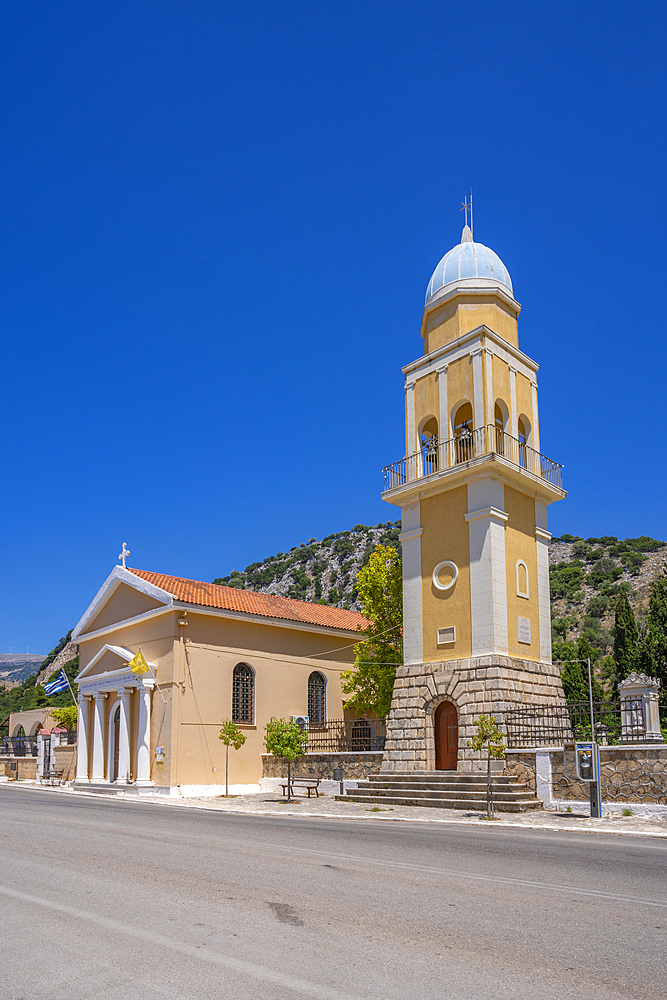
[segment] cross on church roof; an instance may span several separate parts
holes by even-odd
[[[465,225],[467,228],[468,222],[468,209],[470,212],[470,223],[471,235],[473,231],[473,217],[472,194],[472,187],[470,190],[470,199],[468,202],[467,196],[465,197],[460,210],[465,212]]]
[[[121,560],[123,568],[126,568],[126,562],[127,558],[131,554],[129,549],[127,549],[126,542],[122,542],[122,552],[118,555],[119,560]]]

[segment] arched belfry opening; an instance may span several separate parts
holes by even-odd
[[[453,420],[453,433],[455,446],[456,463],[468,462],[474,455],[474,440],[472,428],[473,418],[472,404],[467,400],[456,409]]]
[[[420,443],[423,465],[423,474],[427,475],[438,470],[439,464],[439,448],[438,425],[437,419],[433,416],[429,416],[424,422],[421,428]]]

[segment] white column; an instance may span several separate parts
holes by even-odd
[[[76,780],[77,784],[84,784],[89,782],[88,773],[88,752],[89,708],[89,698],[80,694],[78,698],[77,737],[77,761]]]
[[[420,505],[419,501],[411,506],[402,508],[402,524],[403,530],[399,537],[402,543],[403,589],[403,639],[405,663],[421,663],[423,659],[422,595],[421,538],[423,530],[420,525]]]
[[[152,683],[144,681],[139,690],[139,726],[137,756],[136,785],[147,786],[153,784],[150,777],[151,752],[150,741],[151,711],[151,693]]]
[[[93,754],[91,782],[104,782],[105,778],[104,765],[104,703],[108,693],[97,692],[94,696],[93,743]]]
[[[468,484],[468,512],[465,516],[469,529],[472,655],[477,656],[493,653],[508,654],[507,589],[504,530],[508,516],[504,510],[504,486],[496,480],[487,478]]]
[[[532,423],[531,446],[534,450],[534,464],[533,471],[536,475],[541,476],[540,447],[538,419],[537,392],[537,384],[535,380],[531,380],[532,398]]]
[[[477,430],[484,426],[484,398],[482,364],[482,348],[471,351],[473,370],[473,395],[474,429]]]
[[[547,506],[544,502],[535,500],[535,525],[537,568],[537,588],[538,614],[540,638],[540,658],[542,662],[551,663],[552,658],[551,637],[551,616],[549,566],[549,544],[551,536],[547,529]]]
[[[518,437],[518,418],[517,407],[516,384],[516,369],[510,365],[509,369],[510,375],[510,395],[511,399],[510,418],[511,436],[516,440]],[[512,455],[517,448],[513,443],[512,450]],[[518,450],[515,459],[518,462]]]
[[[439,467],[441,469],[449,467],[450,463],[447,452],[448,446],[444,444],[450,439],[447,386],[447,374],[448,364],[437,369],[436,373],[438,378],[438,402],[439,406],[438,419],[439,455],[440,460]]]
[[[485,348],[486,378],[487,414],[487,423],[493,426],[495,425],[495,411],[493,385],[493,356],[492,352],[489,348]]]
[[[130,704],[131,689],[121,688],[117,691],[120,699],[120,714],[118,760],[118,771],[116,777],[116,784],[127,784],[130,780]]]
[[[415,418],[414,395],[414,382],[406,384],[406,478],[408,482],[416,477],[416,469],[413,464],[409,461],[409,456],[415,453]]]

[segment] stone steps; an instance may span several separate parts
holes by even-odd
[[[393,796],[381,797],[374,795],[350,795],[357,790],[351,789],[348,795],[341,796],[337,795],[336,799],[340,801],[353,801],[359,803],[366,803],[379,806],[380,808],[398,805],[417,807],[440,808],[458,810],[467,810],[477,812],[487,812],[486,799],[463,800],[453,798],[442,800],[416,796],[404,797]],[[542,808],[542,803],[537,799],[524,802],[498,802],[494,796],[494,810],[500,812],[517,813],[538,810]]]
[[[423,772],[395,775],[375,775],[360,783],[356,789],[349,789],[347,795],[335,797],[340,801],[352,801],[387,805],[408,805],[455,809],[486,810],[487,778],[485,774],[460,774],[450,772]],[[527,787],[512,775],[498,775],[493,777],[493,793],[494,807],[501,812],[524,812],[543,808],[542,804]]]

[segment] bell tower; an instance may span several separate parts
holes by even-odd
[[[404,665],[397,671],[383,770],[476,769],[476,755],[465,749],[477,715],[491,712],[502,722],[503,713],[515,705],[562,703],[563,695],[558,669],[552,665],[547,516],[547,505],[564,497],[561,466],[541,454],[536,363],[519,349],[518,318],[520,310],[507,268],[494,251],[475,241],[467,223],[459,243],[443,256],[429,281],[421,328],[425,355],[405,367],[406,458],[386,467],[383,499],[400,507],[402,519],[404,627]],[[445,731],[437,720],[447,716],[448,750],[444,749]]]

